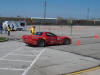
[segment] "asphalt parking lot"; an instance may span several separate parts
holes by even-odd
[[[8,42],[0,43],[0,75],[21,75],[30,65],[36,57],[41,52],[42,48],[41,49],[39,48],[28,47],[26,46],[22,43],[14,41],[10,41]]]
[[[11,40],[6,42],[0,43],[0,75],[62,75],[71,73],[82,70],[87,69],[98,66],[100,65],[100,39],[95,39],[94,36],[96,34],[100,35],[100,27],[92,26],[86,27],[88,26],[79,26],[73,27],[73,32],[71,36],[71,34],[70,27],[66,26],[60,26],[58,27],[54,26],[48,27],[50,26],[37,26],[36,29],[38,31],[49,31],[57,34],[58,35],[67,35],[71,37],[72,39],[73,40],[71,45],[65,45],[53,46],[41,47],[43,48],[37,47],[31,47],[26,45],[22,42],[21,37],[22,35],[29,34],[29,31],[24,31],[18,32],[20,31],[15,32],[11,32],[11,36],[9,37]],[[96,72],[94,71],[93,75],[98,75],[100,74],[100,71],[99,73],[96,69]],[[77,40],[80,40],[80,46],[77,46]],[[82,75],[92,75],[91,73],[87,74],[79,74]],[[4,34],[0,36],[6,36],[6,34]],[[99,74],[94,74],[97,73]]]

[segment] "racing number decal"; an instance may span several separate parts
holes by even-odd
[[[43,37],[44,40],[47,40],[45,39],[47,38]]]
[[[54,39],[53,38],[55,37],[51,37],[51,41],[49,41],[53,44],[54,43]]]
[[[53,37],[51,37],[51,40],[53,40]]]

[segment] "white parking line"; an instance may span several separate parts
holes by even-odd
[[[0,59],[2,61],[3,60],[10,61],[14,61],[18,62],[16,61],[21,62],[27,62],[31,63],[33,61],[27,61],[21,60],[17,60],[5,59]]]
[[[8,54],[11,55],[23,56],[28,56],[35,57],[37,55],[32,55],[20,54]]]
[[[2,70],[13,70],[24,71],[26,69],[22,69],[10,68],[0,68]]]
[[[1,58],[3,59],[9,55],[11,55],[13,53],[22,49],[22,47],[20,47],[16,49],[15,50],[8,53],[4,56],[2,57],[0,57]]]
[[[43,49],[36,57],[30,65],[22,74],[22,75],[26,75],[29,70],[30,70],[33,65],[34,67],[34,65],[39,58],[42,54],[44,52],[45,52],[46,49]]]

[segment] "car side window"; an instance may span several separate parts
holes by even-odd
[[[43,33],[42,32],[38,32],[34,35],[37,35],[42,36]]]
[[[54,34],[50,33],[46,33],[46,36],[52,36],[50,37],[56,36]]]

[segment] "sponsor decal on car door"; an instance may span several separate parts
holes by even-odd
[[[53,36],[55,35],[51,33],[47,33],[48,40],[49,44],[52,44],[50,45],[55,44],[56,40],[56,36]]]

